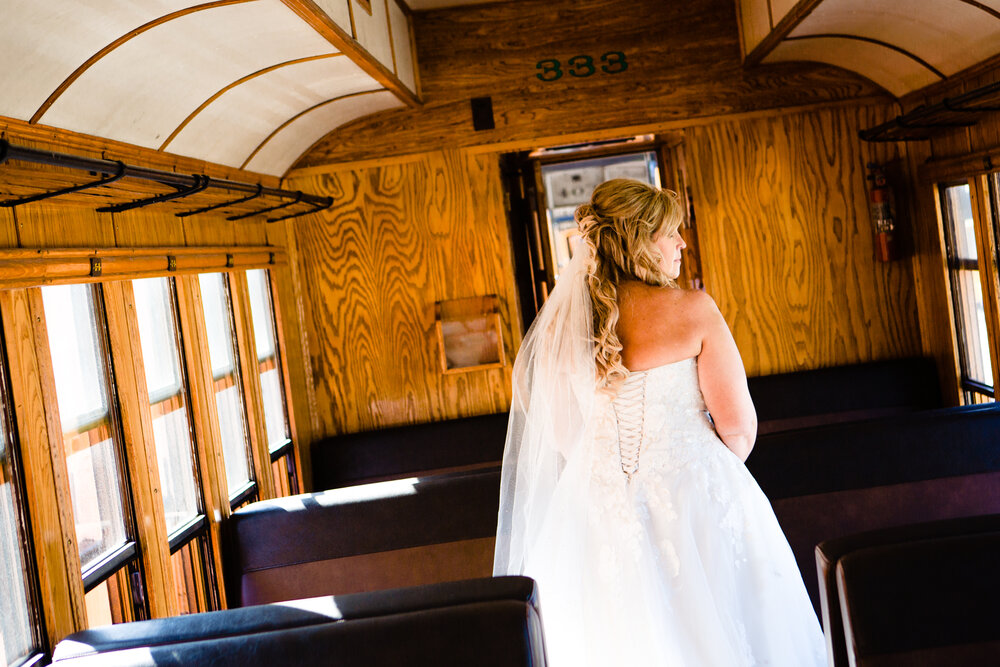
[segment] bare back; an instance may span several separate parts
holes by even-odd
[[[628,281],[619,285],[619,319],[616,331],[623,346],[622,355],[624,366],[633,371],[644,370],[694,357],[698,358],[699,385],[720,437],[726,445],[744,460],[752,448],[756,434],[756,414],[748,391],[744,367],[729,328],[712,298],[703,292],[650,286],[636,281]]]

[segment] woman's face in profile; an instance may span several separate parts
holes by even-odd
[[[662,234],[655,240],[655,244],[661,253],[661,258],[660,267],[670,279],[675,279],[680,275],[681,259],[681,250],[687,246],[680,234],[679,230],[675,230],[672,234]]]

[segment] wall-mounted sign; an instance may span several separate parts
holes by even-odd
[[[536,63],[536,76],[540,81],[551,82],[561,79],[564,73],[568,73],[570,77],[583,78],[589,77],[599,72],[606,74],[617,74],[628,70],[628,64],[625,53],[620,51],[612,51],[602,54],[599,58],[597,63],[591,55],[576,55],[563,62],[555,58],[541,60]]]

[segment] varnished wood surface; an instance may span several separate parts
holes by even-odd
[[[873,85],[845,71],[808,64],[784,64],[743,70],[733,0],[700,0],[691,3],[635,2],[596,0],[524,0],[416,14],[415,19],[424,108],[393,110],[351,123],[328,135],[297,163],[301,167],[455,147],[505,143],[573,133],[658,124],[701,117],[849,98],[879,93]],[[597,71],[590,77],[575,77],[567,72],[555,82],[538,80],[536,62],[551,58],[560,59],[565,69],[570,58],[582,54],[593,57]],[[491,95],[496,129],[476,132],[472,127],[470,98]],[[624,51],[630,67],[619,74],[602,73],[600,55],[613,51]]]
[[[131,281],[114,281],[102,287],[114,370],[115,386],[121,419],[125,460],[131,484],[136,491],[133,495],[133,503],[141,555],[151,618],[167,617],[180,613],[177,603],[174,570],[171,566],[163,494],[147,387]]]
[[[897,157],[894,146],[865,145],[857,139],[857,130],[886,118],[891,108],[864,107],[779,116],[771,119],[716,124],[690,130],[686,149],[696,208],[705,282],[731,327],[750,376],[920,354],[921,342],[913,277],[909,258],[884,264],[875,261],[865,178],[865,163]]]
[[[287,221],[267,226],[267,242],[285,247],[289,259],[287,263],[270,270],[276,329],[279,333],[279,347],[283,363],[282,367],[286,396],[295,397],[288,406],[289,430],[295,446],[296,467],[302,492],[309,490],[312,481],[310,449],[307,445],[320,428],[312,370],[309,337],[305,328],[306,318],[304,290],[298,288],[301,284],[299,251],[295,223]],[[316,224],[317,219],[313,218],[309,224]]]
[[[211,567],[215,570],[220,606],[226,609],[226,591],[223,582],[222,546],[223,542],[223,522],[230,516],[231,510],[227,490],[227,483],[221,434],[212,377],[208,346],[184,345],[183,352],[192,409],[192,425],[197,463],[204,490],[205,513],[208,518],[212,559]],[[176,279],[179,325],[183,337],[188,340],[208,340],[198,276],[184,276]]]
[[[276,498],[273,474],[268,474],[272,467],[262,397],[252,319],[249,310],[249,299],[247,282],[245,272],[229,274],[229,287],[232,298],[237,346],[240,353],[238,363],[246,410],[246,423],[253,468],[257,472],[258,500]]]
[[[85,626],[86,619],[82,578],[78,574],[81,566],[71,505],[67,467],[63,456],[54,456],[49,431],[54,427],[56,440],[61,434],[58,417],[47,412],[40,381],[40,366],[51,362],[39,359],[36,353],[31,301],[26,290],[0,290],[0,304],[9,369],[13,410],[18,428],[18,444],[25,477],[26,501],[29,506],[35,561],[39,578],[40,603],[44,611],[45,631],[51,643]]]
[[[519,321],[496,156],[474,156],[455,151],[439,151],[418,156],[410,163],[337,172],[305,179],[303,184],[334,196],[338,204],[319,216],[320,223],[297,228],[300,272],[319,427],[318,436],[503,411],[509,406],[510,365],[520,341]],[[446,376],[441,373],[434,332],[434,305],[437,300],[498,294],[506,356],[504,368]]]
[[[255,268],[266,268],[285,263],[286,259],[282,249],[266,246],[235,246],[218,248],[209,246],[183,247],[147,247],[65,249],[18,248],[0,249],[0,289],[20,287],[88,282],[103,282],[146,277],[178,275],[211,271],[243,270]],[[99,262],[100,272],[95,274],[93,262]]]

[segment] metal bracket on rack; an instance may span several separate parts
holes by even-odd
[[[270,223],[295,218],[314,213],[329,208],[333,203],[333,197],[327,197],[325,202],[321,204],[308,202],[314,207],[313,209],[301,212],[273,218],[268,218],[266,222]]]
[[[302,200],[303,194],[301,191],[297,191],[294,199],[288,202],[259,210],[227,217],[227,220],[233,221],[247,218],[286,208],[294,205],[298,203]]]
[[[0,201],[0,206],[5,207],[13,207],[62,195],[80,191],[112,183],[120,179],[125,175],[126,169],[126,165],[120,161],[116,161],[117,168],[115,173],[98,180],[57,190],[24,197]],[[6,144],[2,147],[6,153]]]
[[[205,213],[210,211],[229,207],[250,201],[261,196],[263,189],[262,185],[258,183],[256,192],[244,197],[230,201],[220,203],[189,211],[174,214],[180,218],[187,217],[193,215]]]
[[[197,174],[193,174],[194,183],[191,187],[178,189],[176,192],[159,195],[145,199],[137,200],[130,202],[102,207],[95,209],[99,212],[109,212],[113,213],[125,211],[147,206],[153,204],[164,202],[189,196],[202,191],[209,186],[211,179],[210,177]]]

